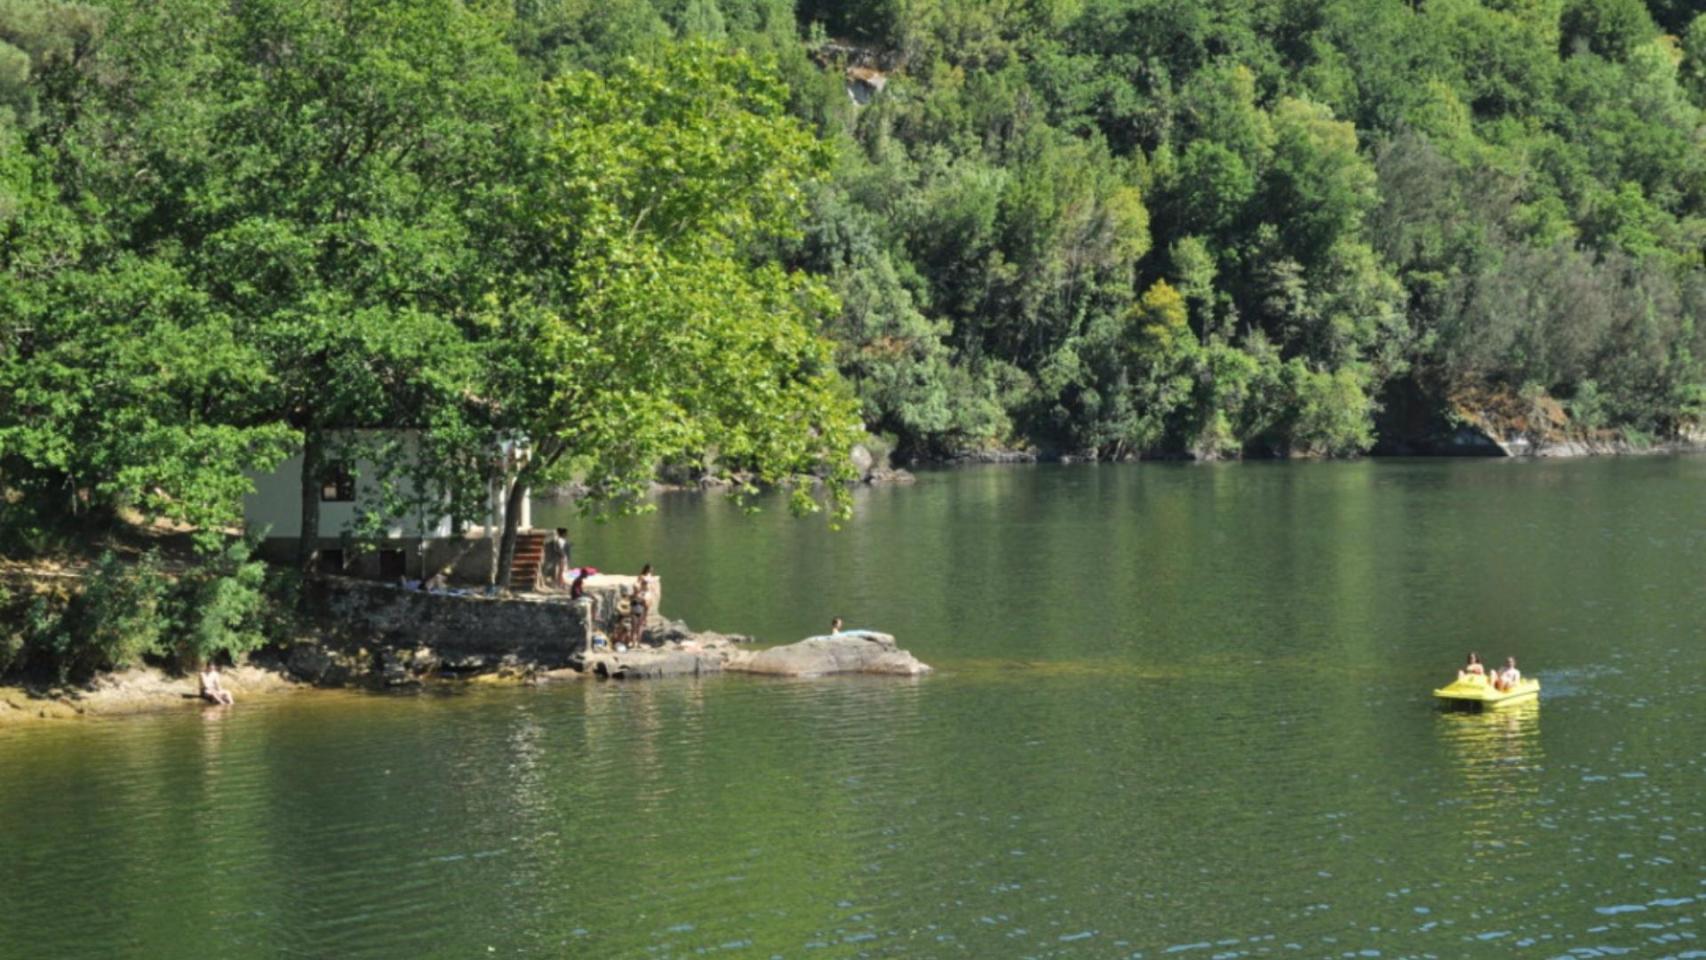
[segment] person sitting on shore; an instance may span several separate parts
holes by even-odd
[[[1486,678],[1486,670],[1477,653],[1471,651],[1467,656],[1466,665],[1458,671],[1459,680],[1466,679],[1472,676]]]
[[[224,706],[234,705],[234,696],[223,688],[217,663],[210,659],[200,673],[199,680],[201,697],[211,703]]]

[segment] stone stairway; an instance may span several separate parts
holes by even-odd
[[[518,531],[510,577],[509,588],[513,591],[529,591],[537,588],[544,546],[548,534],[544,531],[524,530]]]

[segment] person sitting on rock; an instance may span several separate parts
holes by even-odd
[[[574,621],[581,636],[588,637],[592,636],[595,617],[596,601],[586,590],[586,581],[591,574],[584,568],[577,571],[569,590],[570,604]]]
[[[836,635],[841,633],[843,628],[843,621],[841,617],[837,616],[832,619],[830,634],[831,636]]]
[[[234,698],[232,694],[224,689],[222,685],[219,668],[216,662],[209,660],[200,673],[199,680],[201,697],[209,702],[217,705],[228,706],[234,704]]]

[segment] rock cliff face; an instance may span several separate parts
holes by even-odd
[[[1660,454],[1706,451],[1706,426],[1683,424],[1667,435],[1642,438],[1611,430],[1587,430],[1572,421],[1562,402],[1547,395],[1526,396],[1510,391],[1468,391],[1444,398],[1428,393],[1408,379],[1388,389],[1377,423],[1380,440],[1373,452],[1380,455],[1423,456],[1542,458]]]

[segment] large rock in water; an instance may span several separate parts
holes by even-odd
[[[897,646],[895,638],[887,634],[862,630],[844,632],[828,636],[815,636],[792,644],[750,653],[743,653],[727,662],[726,670],[779,676],[804,677],[852,673],[895,675],[916,675],[929,672],[931,668]]]
[[[721,651],[691,651],[679,649],[629,651],[624,653],[599,653],[588,657],[585,662],[586,671],[601,679],[641,679],[686,676],[700,676],[720,672],[727,654]]]

